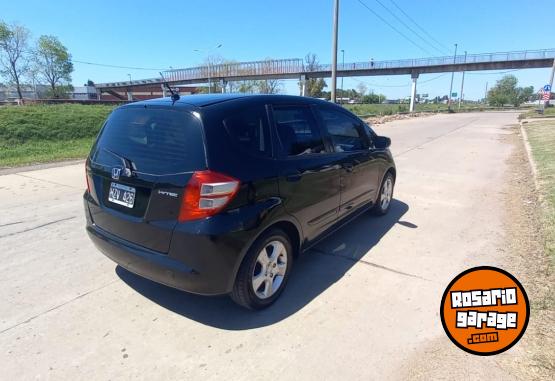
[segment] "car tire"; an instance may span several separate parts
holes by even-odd
[[[375,204],[372,210],[373,214],[380,216],[387,214],[391,206],[391,202],[393,198],[393,193],[395,182],[395,178],[391,172],[387,172],[383,179],[377,199]]]
[[[250,247],[242,262],[238,271],[233,289],[230,296],[238,304],[248,309],[259,310],[268,307],[278,299],[286,285],[292,265],[293,258],[291,241],[288,235],[280,229],[275,228],[268,231],[258,238]]]

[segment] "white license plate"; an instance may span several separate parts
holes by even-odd
[[[135,188],[112,182],[110,188],[108,198],[109,201],[129,208],[133,208],[135,199],[136,192]]]

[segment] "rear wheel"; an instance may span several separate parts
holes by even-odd
[[[389,210],[391,205],[391,201],[393,197],[394,182],[394,178],[391,172],[387,172],[383,179],[379,195],[375,205],[372,210],[373,213],[377,215],[383,215],[387,214]]]
[[[279,297],[287,282],[292,263],[292,247],[288,235],[279,229],[271,229],[256,240],[247,253],[239,269],[231,296],[234,301],[244,307],[251,309],[260,309],[268,307]]]

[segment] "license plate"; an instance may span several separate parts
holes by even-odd
[[[133,208],[135,197],[136,192],[135,188],[112,182],[110,188],[108,198],[109,201],[129,208]]]

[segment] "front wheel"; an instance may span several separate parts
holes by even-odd
[[[394,178],[391,172],[388,172],[385,176],[382,182],[379,195],[375,204],[372,210],[373,213],[377,215],[383,215],[387,214],[390,208],[393,195],[394,183]]]
[[[287,282],[292,263],[292,247],[288,235],[279,229],[271,229],[256,240],[247,253],[239,269],[231,296],[237,304],[250,309],[262,309],[268,307],[279,297]]]

